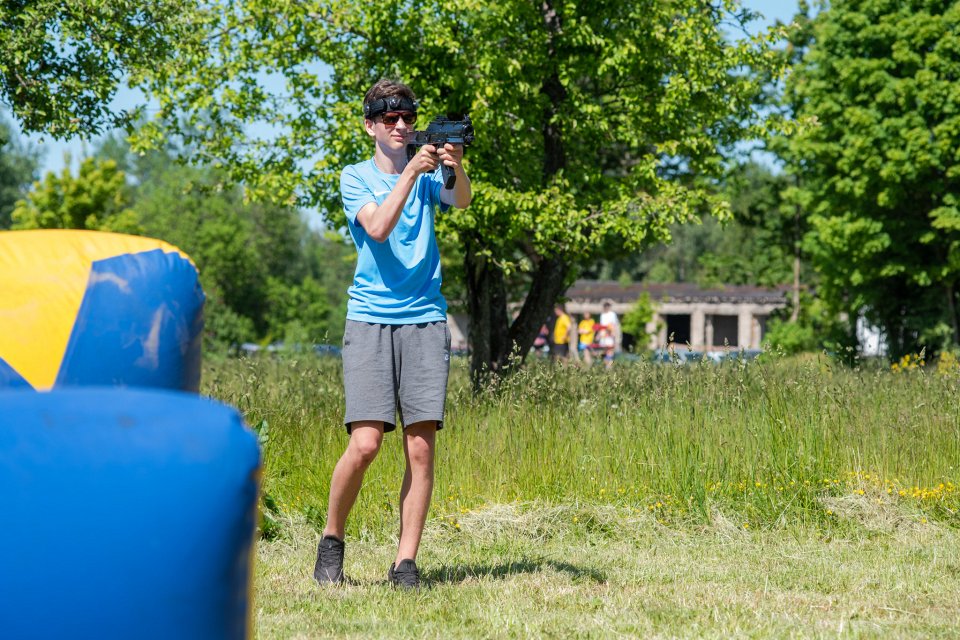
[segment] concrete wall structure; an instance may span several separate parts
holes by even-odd
[[[579,280],[567,292],[567,312],[578,315],[588,311],[596,315],[602,311],[604,302],[610,302],[612,307],[621,317],[631,309],[642,294],[648,293],[655,310],[655,318],[647,325],[647,332],[652,335],[647,347],[654,349],[667,347],[672,340],[667,325],[681,323],[680,331],[674,331],[674,342],[679,334],[689,338],[689,345],[693,350],[704,351],[727,348],[758,349],[765,332],[767,319],[772,312],[788,305],[787,289],[771,289],[748,286],[729,286],[707,289],[688,283],[666,284],[637,284],[623,285],[615,281]]]

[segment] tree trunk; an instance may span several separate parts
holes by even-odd
[[[793,280],[792,301],[791,322],[795,323],[799,320],[800,308],[800,280],[801,258],[801,229],[802,213],[800,205],[795,205],[794,230],[794,235],[793,239],[794,249]],[[796,184],[798,188],[800,183],[799,176],[796,179]]]
[[[798,246],[794,258],[793,272],[792,307],[790,322],[796,323],[799,319],[800,309],[800,272],[801,264]]]
[[[471,348],[470,374],[474,390],[478,391],[487,383],[508,373],[511,364],[522,364],[529,352],[541,326],[551,317],[553,305],[565,289],[569,269],[557,259],[542,259],[535,270],[530,288],[517,317],[509,324],[507,314],[507,301],[504,274],[497,265],[485,257],[478,255],[479,244],[472,243],[467,249],[465,259],[468,306],[470,317],[469,331]]]
[[[498,376],[506,364],[511,350],[508,337],[507,304],[505,281],[503,271],[487,257],[479,254],[481,247],[476,237],[467,244],[464,260],[469,313],[470,317],[469,332],[471,351],[470,372],[474,390],[479,390],[492,375]]]
[[[947,282],[945,286],[946,292],[948,313],[949,313],[953,335],[953,344],[960,344],[960,320],[958,316],[954,287],[952,282]]]
[[[468,308],[470,315],[471,379],[476,392],[492,377],[499,377],[506,373],[515,353],[518,364],[523,362],[530,350],[542,324],[550,318],[553,305],[564,291],[569,269],[558,257],[539,260],[521,310],[513,323],[508,322],[505,278],[502,269],[479,252],[483,248],[481,238],[473,237],[467,248],[464,260],[467,284]],[[543,185],[548,185],[556,174],[566,167],[566,154],[561,121],[555,121],[554,116],[560,112],[568,94],[557,69],[544,80],[540,90],[549,99],[541,114],[544,145]],[[547,54],[551,59],[556,57],[556,39],[562,31],[562,19],[551,0],[543,0],[540,7],[547,36]]]

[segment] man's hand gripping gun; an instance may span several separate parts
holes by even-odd
[[[463,120],[455,120],[440,116],[436,117],[424,131],[415,131],[406,148],[408,159],[412,159],[422,145],[435,145],[439,151],[445,143],[460,144],[465,148],[474,142],[474,130],[469,116],[464,115]],[[445,189],[452,189],[455,184],[456,178],[454,170],[445,164],[441,164],[442,176]]]

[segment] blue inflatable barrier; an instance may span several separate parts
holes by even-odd
[[[66,638],[211,640],[249,637],[250,591],[260,468],[259,443],[234,409],[196,395],[169,391],[88,387],[39,393],[10,390],[0,392],[0,639],[62,639]]]
[[[0,231],[0,379],[0,385],[43,390],[72,385],[107,385],[153,387],[196,392],[199,388],[204,297],[196,268],[186,255],[161,240],[113,233],[75,230]]]

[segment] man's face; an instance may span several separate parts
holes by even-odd
[[[410,134],[414,131],[417,113],[409,111],[389,111],[365,120],[365,126],[368,134],[374,137],[381,147],[397,151],[405,149]]]

